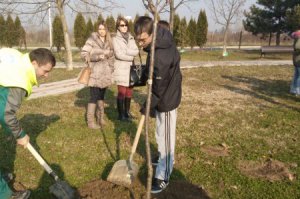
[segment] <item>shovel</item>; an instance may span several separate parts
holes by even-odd
[[[59,199],[74,199],[75,197],[75,192],[67,182],[60,180],[56,173],[55,173],[40,155],[32,146],[29,142],[27,145],[27,148],[32,154],[40,164],[47,172],[49,175],[53,177],[56,182],[54,185],[50,186],[50,193],[51,193]]]
[[[120,160],[118,161],[114,164],[112,169],[108,176],[107,181],[111,182],[115,184],[127,187],[131,187],[130,186],[137,175],[138,173],[139,168],[137,164],[132,160],[137,147],[137,146],[140,136],[143,126],[145,120],[145,116],[143,114],[140,120],[136,135],[134,141],[129,159],[127,160]]]

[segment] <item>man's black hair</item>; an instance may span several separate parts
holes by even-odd
[[[159,20],[161,21],[158,21],[158,25],[161,27],[166,28],[164,29],[170,30],[170,25],[167,21],[163,20]]]
[[[134,27],[134,31],[136,36],[140,35],[144,32],[148,34],[149,35],[151,35],[153,31],[153,21],[150,17],[146,16],[142,16],[140,17],[139,17],[135,23]]]
[[[39,64],[37,65],[45,65],[49,63],[54,67],[56,64],[56,60],[54,56],[51,51],[45,48],[38,48],[34,50],[32,50],[29,54],[30,62],[35,61]]]

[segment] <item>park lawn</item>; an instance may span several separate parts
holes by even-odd
[[[191,51],[187,51],[181,54],[182,60],[197,61],[231,61],[250,60],[254,61],[255,60],[287,60],[292,59],[291,55],[287,53],[279,54],[267,54],[265,58],[260,59],[260,52],[256,50],[251,51],[239,50],[229,50],[229,57],[221,57],[221,50],[212,50],[214,51],[207,50],[203,51],[199,50]],[[72,70],[67,70],[64,68],[54,68],[54,70],[50,73],[48,78],[39,80],[40,84],[69,79],[77,77],[81,69],[79,68],[75,68]],[[73,53],[73,61],[74,61],[73,65],[80,65],[84,66],[84,64],[81,60],[80,55],[78,50]],[[63,51],[59,53],[55,53],[58,62],[63,61],[64,53]],[[145,63],[146,55],[147,54],[143,53],[142,54],[143,63]],[[136,57],[136,63],[140,62],[138,57]]]
[[[252,60],[261,60],[261,58],[260,50],[246,50],[228,49],[228,56],[226,57],[222,57],[222,50],[202,50],[196,49],[198,50],[192,50],[194,51],[187,50],[181,53],[181,56],[182,60],[187,61],[231,61]],[[290,53],[269,53],[271,54],[266,54],[264,58],[262,58],[262,60],[291,60],[292,58],[292,54]],[[58,62],[65,62],[66,60],[66,55],[64,50],[63,50],[59,52],[54,52],[54,54]],[[82,62],[82,60],[80,56],[80,52],[80,50],[73,51],[73,61],[76,62]],[[146,55],[145,53],[141,51],[142,56],[143,58],[144,63],[145,61]],[[20,51],[25,52],[30,52],[27,50],[28,51],[22,50]],[[138,57],[136,57],[136,58],[138,62]]]
[[[53,82],[69,79],[77,78],[78,76],[78,75],[82,69],[83,68],[73,68],[73,70],[67,70],[64,68],[54,68],[49,74],[47,78],[42,78],[38,80],[39,84],[41,84]]]
[[[182,60],[189,61],[238,61],[245,60],[249,61],[256,60],[291,60],[292,58],[292,54],[290,53],[280,53],[266,54],[264,58],[261,58],[260,50],[244,50],[228,49],[228,56],[224,57],[222,55],[222,50],[202,50],[186,51],[182,53],[181,52],[181,56]]]
[[[200,50],[188,51],[184,51],[181,55],[182,60],[187,61],[231,61],[252,60],[261,60],[261,58],[260,50],[242,50],[228,49],[228,54],[230,54],[226,57],[222,57],[222,50]],[[291,60],[292,58],[292,54],[290,53],[273,53],[269,54],[266,54],[264,58],[262,60]],[[82,61],[81,60],[79,51],[75,51],[74,53],[73,51],[73,61],[78,62]],[[64,61],[64,52],[60,52],[62,53],[55,53],[56,56],[59,61]],[[146,55],[143,51],[142,53],[143,61],[145,62]],[[138,56],[136,59],[138,60]]]
[[[183,70],[183,93],[182,102],[178,110],[178,117],[175,166],[171,179],[171,183],[175,180],[183,180],[202,187],[213,198],[255,198],[268,199],[289,198],[293,199],[300,198],[300,182],[298,178],[300,171],[300,134],[300,127],[299,123],[300,113],[300,99],[289,94],[289,87],[294,67],[279,66],[253,67],[219,67],[187,69]],[[90,181],[99,177],[105,180],[115,160],[128,158],[136,129],[137,121],[130,123],[122,123],[116,120],[117,114],[115,102],[116,90],[114,85],[106,94],[106,101],[108,105],[106,109],[107,125],[103,131],[88,129],[84,120],[85,106],[88,101],[88,88],[73,93],[30,100],[24,103],[19,113],[22,125],[30,135],[33,144],[61,177],[77,188]],[[18,147],[14,150],[15,146],[6,140],[4,133],[0,129],[0,164],[3,169],[14,168],[16,179],[32,190],[32,198],[51,198],[48,192],[48,188],[53,182],[29,153],[28,151]],[[292,165],[288,170],[297,177],[293,180],[285,179],[273,182],[244,174],[240,169],[240,165],[249,161],[264,162],[268,160],[280,161],[287,165]],[[135,160],[141,167],[140,176],[146,176],[144,138],[142,135]],[[134,93],[134,101],[132,108],[134,115],[139,116],[139,106],[144,100],[146,96],[146,88],[137,88]],[[151,124],[150,141],[154,152],[156,147],[154,135],[154,120]],[[224,148],[225,154],[215,151]]]

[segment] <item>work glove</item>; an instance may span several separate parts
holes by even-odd
[[[150,114],[149,114],[151,118],[155,118],[156,116],[156,110],[154,108],[150,108]],[[146,115],[146,101],[142,107],[141,107],[140,111],[142,115]]]

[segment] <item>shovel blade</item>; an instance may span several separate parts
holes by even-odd
[[[119,160],[114,164],[112,169],[108,176],[107,181],[111,182],[115,184],[127,187],[130,187],[133,181],[137,175],[138,173],[139,168],[137,164],[136,163],[132,161],[131,163],[127,160]]]
[[[51,193],[58,199],[74,199],[76,198],[74,189],[72,189],[70,185],[66,182],[61,180],[57,180],[55,184],[54,184],[49,188],[50,192]]]

